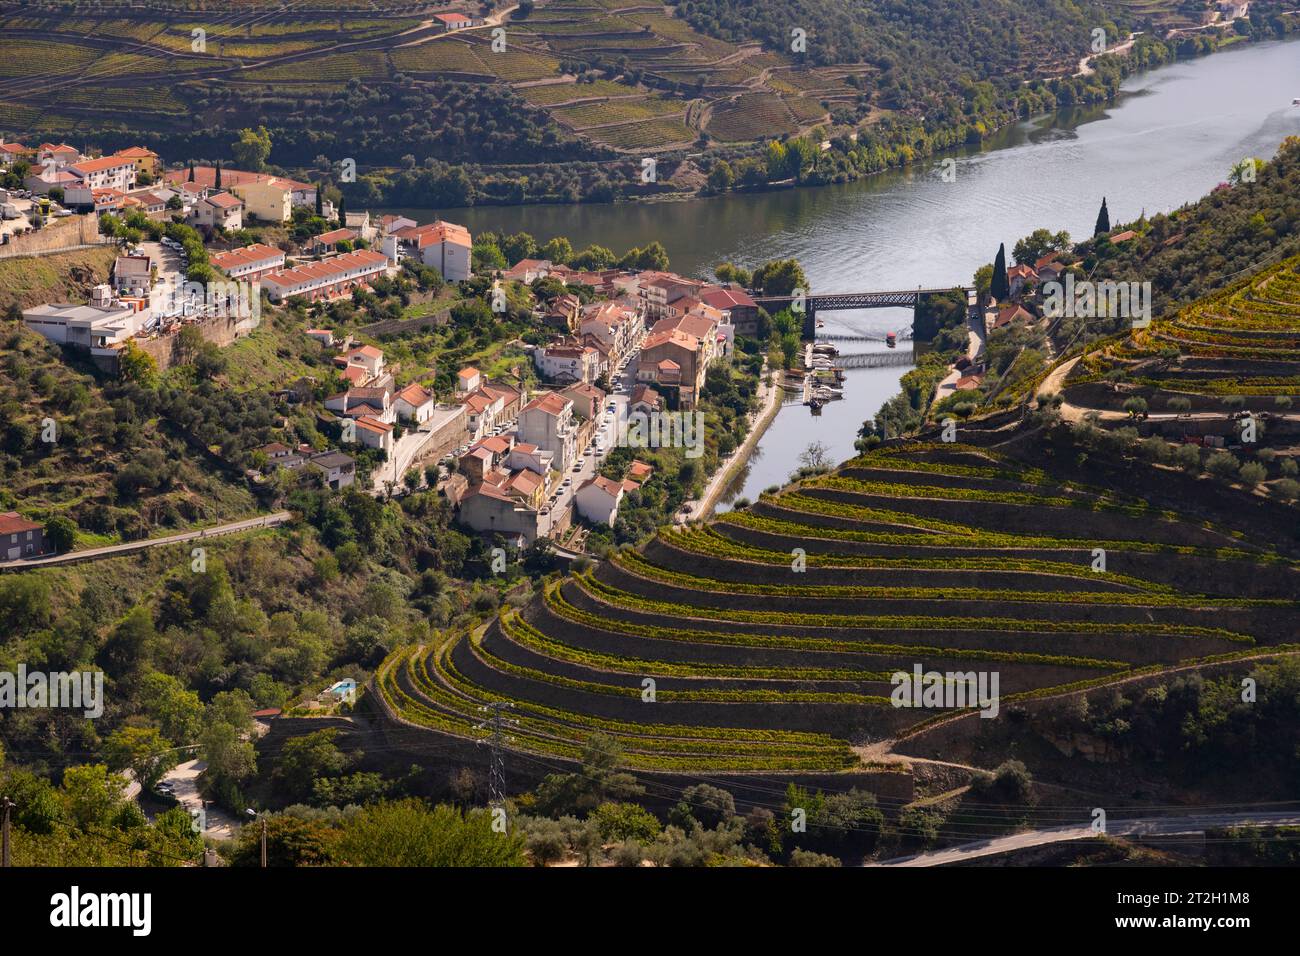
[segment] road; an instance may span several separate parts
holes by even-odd
[[[984,319],[980,312],[972,316],[968,314],[967,320],[968,334],[968,346],[966,356],[972,363],[977,361],[985,346],[985,338],[983,326]],[[937,385],[935,398],[936,402],[945,398],[954,390],[958,380],[966,373],[955,368],[951,368],[944,379]]]
[[[993,839],[973,842],[942,850],[867,864],[868,866],[923,867],[940,866],[993,856],[1029,848],[1089,838],[1097,835],[1089,823],[1027,831]],[[1127,819],[1119,820],[1112,818],[1106,821],[1105,836],[1171,836],[1197,834],[1211,828],[1251,825],[1300,826],[1300,813],[1292,811],[1268,812],[1221,813]]]
[[[151,259],[151,264],[157,268],[157,280],[152,292],[151,303],[155,317],[178,313],[182,310],[184,277],[180,252],[159,242],[145,241],[139,244],[140,251]]]
[[[29,570],[50,566],[77,563],[82,561],[103,559],[137,551],[188,541],[203,539],[260,528],[277,526],[292,519],[292,512],[281,511],[272,514],[228,523],[199,530],[98,548],[68,552],[63,554],[4,562],[0,562],[0,571]]]
[[[636,361],[639,345],[630,351],[623,372],[616,377],[615,390],[605,398],[605,407],[612,403],[616,406],[613,413],[601,412],[601,420],[592,441],[595,454],[587,454],[585,446],[577,452],[583,459],[583,466],[577,472],[570,466],[563,475],[557,492],[542,505],[548,512],[538,518],[538,535],[550,537],[557,519],[571,506],[578,487],[598,473],[600,465],[617,439],[617,423],[626,416],[631,391],[635,383]]]
[[[1062,419],[1072,423],[1082,421],[1086,415],[1093,414],[1101,421],[1124,421],[1132,418],[1127,412],[1110,409],[1092,409],[1062,401],[1059,409]],[[1047,375],[1039,385],[1035,394],[1035,398],[1046,395],[1061,395],[1066,378],[1082,357],[1077,356],[1060,364]],[[1156,422],[1164,420],[1202,421],[1223,421],[1228,413],[1215,411],[1195,412],[1149,412],[1144,420],[1150,422]],[[1300,411],[1278,411],[1267,413],[1276,419],[1300,419]]]
[[[201,836],[219,840],[228,840],[234,838],[241,826],[241,822],[223,810],[211,804],[205,807],[198,790],[197,778],[207,765],[202,761],[196,759],[184,762],[166,773],[162,779],[172,785],[175,798],[187,812],[203,811],[202,819],[205,825]]]

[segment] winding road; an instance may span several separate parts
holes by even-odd
[[[0,562],[0,571],[23,571],[113,557],[146,549],[262,528],[278,526],[291,520],[293,516],[290,511],[280,511],[272,514],[157,538],[128,542],[122,544],[68,552],[62,554]]]
[[[1083,839],[1100,835],[1133,837],[1138,836],[1169,836],[1192,835],[1214,828],[1249,825],[1300,826],[1300,811],[1265,812],[1220,813],[1140,818],[1107,821],[1103,833],[1095,831],[1090,823],[1027,831],[993,839],[973,842],[942,850],[865,864],[869,866],[931,867],[963,862],[1035,847]]]

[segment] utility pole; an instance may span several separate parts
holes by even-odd
[[[7,796],[0,799],[0,806],[3,812],[0,827],[0,867],[5,868],[11,867],[10,850],[10,832],[11,810],[15,805]]]
[[[503,734],[503,729],[512,725],[517,726],[519,721],[503,717],[503,711],[514,707],[513,702],[496,701],[479,708],[480,711],[490,715],[474,729],[487,729],[491,731],[489,738],[477,740],[479,744],[488,743],[491,749],[489,788],[489,802],[492,807],[504,806],[505,779],[504,774],[504,759],[502,751],[502,741],[514,739]]]
[[[257,820],[260,815],[261,829],[261,867],[266,869],[268,865],[267,852],[267,818],[265,813],[259,814],[250,807],[246,811],[249,817]]]

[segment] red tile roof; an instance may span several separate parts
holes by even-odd
[[[552,392],[535,398],[527,405],[525,410],[538,409],[552,415],[561,415],[567,406],[572,405],[571,401],[556,393]]]
[[[23,518],[16,512],[0,513],[0,534],[6,534],[23,533],[42,529],[42,525]]]
[[[101,158],[82,161],[68,166],[70,170],[84,174],[88,174],[104,170],[111,169],[133,164],[135,160],[115,155]]]
[[[211,264],[221,269],[225,270],[258,264],[276,262],[283,263],[284,254],[280,249],[261,243],[257,243],[252,245],[226,252],[214,254],[210,257]]]

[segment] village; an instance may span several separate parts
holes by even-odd
[[[264,446],[244,477],[254,487],[308,479],[335,491],[358,485],[376,496],[434,487],[453,507],[463,528],[504,538],[521,550],[540,538],[563,541],[582,524],[613,526],[623,501],[653,474],[652,465],[634,458],[620,478],[601,474],[601,465],[615,445],[645,442],[627,420],[655,421],[694,412],[710,365],[731,357],[737,334],[753,335],[760,316],[754,300],[738,285],[710,283],[655,269],[579,270],[541,258],[525,258],[505,268],[473,269],[474,239],[465,227],[441,220],[422,224],[404,216],[348,212],[325,199],[316,186],[267,173],[202,166],[165,168],[156,154],[138,147],[91,158],[62,143],[30,148],[0,143],[8,170],[27,168],[22,187],[0,197],[15,216],[5,222],[5,251],[73,220],[79,228],[46,248],[110,242],[120,246],[109,281],[94,287],[87,302],[47,302],[20,310],[25,326],[91,362],[106,376],[121,376],[142,352],[162,372],[193,357],[196,344],[221,349],[258,331],[266,307],[305,317],[300,333],[328,362],[334,388],[309,398],[323,432],[337,438],[323,449],[289,434]],[[507,288],[526,290],[536,342],[513,342],[531,357],[531,368],[491,377],[472,365],[457,369],[453,389],[437,390],[431,370],[390,365],[377,335],[340,330],[326,322],[332,306],[361,297],[411,268],[432,269],[449,289],[485,275],[493,311],[500,312]],[[28,559],[54,550],[38,524],[7,514],[1,560]],[[236,243],[251,226],[291,226],[307,213],[327,228],[300,241]],[[301,400],[293,382],[280,382],[282,394]],[[196,283],[194,265],[206,261],[206,281]],[[667,440],[681,442],[681,431],[665,425]]]

